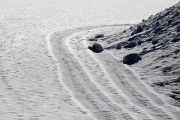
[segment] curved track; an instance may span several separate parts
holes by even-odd
[[[171,120],[175,120],[180,118],[180,112],[177,108],[173,107],[168,104],[156,93],[147,85],[141,80],[137,73],[130,68],[131,67],[126,66],[117,60],[113,53],[106,51],[96,54],[87,49],[88,45],[87,37],[94,33],[111,31],[119,28],[117,27],[110,26],[110,27],[85,28],[53,33],[48,34],[47,39],[46,38],[49,52],[55,62],[59,79],[60,84],[67,90],[70,95],[72,100],[76,106],[80,108],[86,114],[93,119],[108,120]]]

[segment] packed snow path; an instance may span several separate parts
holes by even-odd
[[[63,85],[65,90],[71,95],[71,98],[75,105],[80,108],[86,114],[90,117],[94,119],[111,120],[152,120],[178,120],[180,117],[180,113],[179,109],[169,105],[156,93],[147,85],[141,80],[137,73],[127,66],[123,64],[111,53],[107,51],[98,54],[94,53],[88,49],[88,44],[87,37],[92,35],[94,33],[111,31],[117,28],[111,27],[94,28],[94,29],[85,28],[52,33],[47,36],[47,43],[50,55],[53,59],[57,67],[57,73],[59,76],[59,82]]]

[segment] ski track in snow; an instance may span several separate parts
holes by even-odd
[[[48,34],[46,39],[49,52],[55,62],[60,82],[69,93],[76,106],[82,109],[87,115],[93,119],[112,120],[153,120],[175,120],[180,118],[180,112],[179,108],[174,107],[166,103],[166,101],[162,99],[160,95],[156,93],[147,85],[142,81],[136,72],[126,65],[122,64],[112,53],[106,51],[97,54],[87,49],[88,45],[87,37],[94,33],[111,31],[117,29],[112,26],[108,27],[96,28],[85,28],[66,31],[60,32],[53,32]]]

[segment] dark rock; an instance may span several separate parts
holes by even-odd
[[[171,24],[173,20],[171,19],[169,20],[168,21],[168,25],[170,25]]]
[[[139,24],[137,27],[137,33],[144,31],[143,30],[143,29]]]
[[[132,32],[131,35],[132,36],[136,33]]]
[[[172,19],[176,18],[179,14],[179,12],[176,12],[172,18]]]
[[[104,50],[102,46],[100,44],[96,43],[94,44],[92,45],[94,46],[89,46],[88,48],[94,52],[97,53],[102,52]]]
[[[132,30],[133,30],[133,27],[131,25],[129,29]]]
[[[90,38],[89,41],[97,41],[99,39],[95,38]]]
[[[170,72],[172,68],[173,67],[165,67],[161,70],[164,72]]]
[[[177,79],[178,82],[180,82],[180,75]]]
[[[178,25],[179,23],[179,21],[176,21],[171,24],[172,27]]]
[[[120,45],[119,43],[116,47],[116,49],[121,49],[122,47],[121,43]]]
[[[153,38],[149,38],[145,40],[148,41],[146,42],[152,41]]]
[[[104,37],[104,34],[98,34],[94,36],[96,37],[94,38],[100,38]]]
[[[170,97],[180,102],[180,96],[179,95],[175,95],[173,94],[168,96],[170,96]]]
[[[175,38],[170,41],[172,42],[176,42],[180,41],[180,37],[176,38]]]
[[[138,42],[138,45],[141,45],[142,43],[142,41],[140,39]]]
[[[137,36],[133,36],[131,37],[126,41],[133,41],[136,37]]]
[[[134,32],[135,33],[139,33],[143,31],[143,29],[141,25],[138,25]]]
[[[152,46],[151,49],[151,50],[155,50],[156,48],[156,46]]]
[[[154,29],[158,27],[160,23],[158,22],[156,22],[154,26]]]
[[[134,42],[130,42],[130,43],[124,46],[124,48],[132,48],[136,46],[136,43]]]
[[[180,83],[180,77],[178,77],[178,78],[173,80],[172,83]]]
[[[177,54],[180,53],[180,49],[178,49],[173,52],[173,53]]]
[[[154,83],[157,85],[163,87],[166,85],[165,82],[157,82],[159,83]]]
[[[158,40],[154,39],[153,38],[152,43],[154,45],[158,43]]]
[[[123,63],[126,64],[130,65],[136,63],[140,60],[143,59],[139,56],[140,55],[136,53],[132,53],[130,54],[126,55],[128,56],[123,57]]]
[[[125,30],[122,32],[125,33],[127,31]]]
[[[169,11],[165,13],[164,16],[166,16],[170,14],[172,12]]]
[[[180,32],[180,25],[178,25],[176,29],[177,32]]]
[[[148,27],[146,24],[143,24],[142,27],[144,29]]]
[[[91,50],[93,50],[92,46],[87,47]]]
[[[154,32],[155,34],[159,32],[164,28],[160,27],[156,27],[158,28],[154,29]]]

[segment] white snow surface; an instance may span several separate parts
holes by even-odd
[[[90,1],[86,0],[37,0],[0,0],[0,90],[0,120],[18,120],[22,119],[33,120],[47,120],[51,119],[56,120],[88,120],[92,119],[109,120],[134,120],[149,119],[160,120],[171,119],[178,120],[180,117],[180,112],[179,108],[171,106],[166,102],[165,97],[154,92],[151,87],[144,83],[136,72],[131,68],[122,64],[112,52],[105,52],[94,54],[87,47],[91,44],[87,42],[87,38],[97,33],[106,33],[106,36],[112,32],[122,31],[130,26],[126,25],[112,25],[115,24],[128,24],[140,22],[140,20],[158,12],[178,2],[178,0],[169,0],[165,2],[164,0],[153,0],[149,1],[139,0],[128,0],[124,1],[120,0],[94,0]],[[98,26],[96,27],[86,27],[88,26]]]

